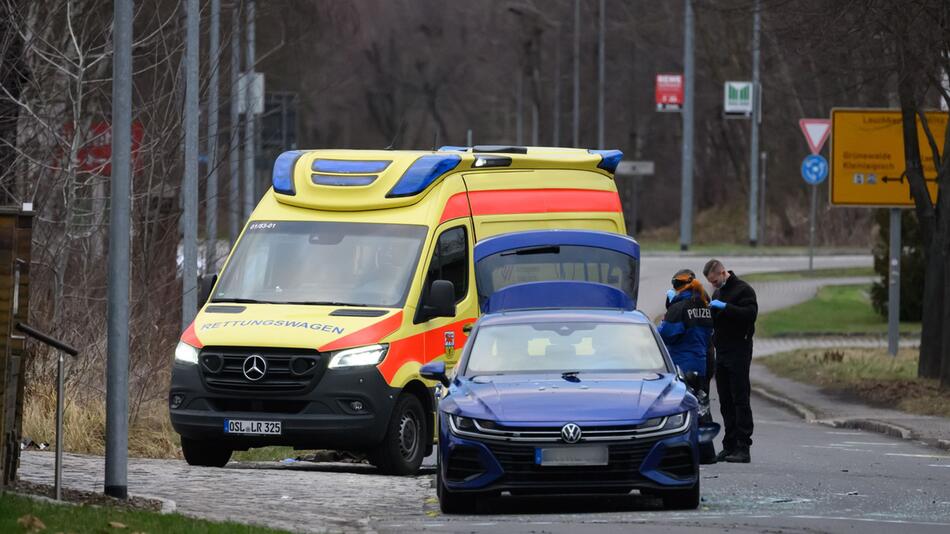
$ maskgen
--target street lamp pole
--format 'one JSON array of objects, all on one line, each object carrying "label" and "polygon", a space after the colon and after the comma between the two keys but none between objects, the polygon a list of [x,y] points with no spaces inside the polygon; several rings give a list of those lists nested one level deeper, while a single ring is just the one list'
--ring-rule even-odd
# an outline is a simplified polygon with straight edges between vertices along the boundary
[{"label": "street lamp pole", "polygon": [[693,148],[694,104],[694,16],[692,4],[692,0],[685,0],[684,62],[684,98],[682,114],[683,126],[682,152],[681,203],[680,248],[685,251],[690,247],[692,239],[693,193]]}]

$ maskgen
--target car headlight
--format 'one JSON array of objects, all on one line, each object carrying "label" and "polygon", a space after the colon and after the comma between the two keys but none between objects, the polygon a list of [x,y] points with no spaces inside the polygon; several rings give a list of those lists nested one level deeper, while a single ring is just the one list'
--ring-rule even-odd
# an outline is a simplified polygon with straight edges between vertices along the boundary
[{"label": "car headlight", "polygon": [[470,418],[462,416],[456,415],[451,415],[452,422],[455,428],[461,431],[465,431],[472,432],[476,431],[474,420]]},{"label": "car headlight", "polygon": [[667,417],[666,422],[663,426],[661,430],[672,430],[677,429],[681,427],[686,423],[688,416],[687,412],[677,414],[673,415]]},{"label": "car headlight", "polygon": [[175,350],[175,361],[194,364],[198,364],[198,359],[199,349],[196,348],[180,340]]},{"label": "car headlight", "polygon": [[360,366],[370,366],[379,364],[384,358],[388,350],[388,344],[379,344],[343,350],[335,353],[334,353],[328,365],[329,369]]}]

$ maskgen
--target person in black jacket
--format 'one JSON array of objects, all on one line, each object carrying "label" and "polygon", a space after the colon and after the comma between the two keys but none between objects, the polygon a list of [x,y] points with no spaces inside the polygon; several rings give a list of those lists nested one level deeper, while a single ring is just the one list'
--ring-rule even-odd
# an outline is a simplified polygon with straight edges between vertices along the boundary
[{"label": "person in black jacket", "polygon": [[752,443],[753,420],[750,402],[750,382],[749,375],[753,349],[753,338],[758,309],[755,292],[749,284],[743,281],[731,271],[727,271],[720,260],[710,259],[703,269],[704,276],[715,289],[710,303],[714,328],[713,341],[717,356],[715,373],[722,417],[725,428],[722,450],[717,457],[717,461],[750,463],[750,447]]}]

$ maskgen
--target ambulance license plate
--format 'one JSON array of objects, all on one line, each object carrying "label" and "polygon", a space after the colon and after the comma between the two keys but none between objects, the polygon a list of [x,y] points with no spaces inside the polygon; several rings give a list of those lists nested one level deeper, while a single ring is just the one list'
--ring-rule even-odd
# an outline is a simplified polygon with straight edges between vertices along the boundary
[{"label": "ambulance license plate", "polygon": [[224,419],[224,432],[234,434],[271,435],[281,435],[281,422],[277,421],[232,420]]},{"label": "ambulance license plate", "polygon": [[535,464],[543,466],[599,466],[608,465],[608,446],[570,446],[568,447],[544,448],[536,448],[535,457]]}]

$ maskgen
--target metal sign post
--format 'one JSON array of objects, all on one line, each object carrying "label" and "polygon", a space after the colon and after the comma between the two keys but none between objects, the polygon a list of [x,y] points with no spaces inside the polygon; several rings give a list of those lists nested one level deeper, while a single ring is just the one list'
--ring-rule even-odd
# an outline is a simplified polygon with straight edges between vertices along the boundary
[{"label": "metal sign post", "polygon": [[615,177],[620,178],[630,177],[631,181],[630,219],[632,219],[632,231],[628,224],[628,233],[635,237],[638,230],[637,226],[639,206],[639,183],[640,177],[654,174],[655,166],[653,161],[621,161],[618,165],[615,173]]},{"label": "metal sign post", "polygon": [[892,208],[889,210],[890,220],[889,275],[888,280],[888,352],[893,356],[897,355],[899,343],[900,288],[900,278],[901,268],[900,264],[902,243],[901,234],[901,208]]},{"label": "metal sign post", "polygon": [[813,264],[815,240],[815,227],[817,212],[817,186],[827,178],[829,168],[827,160],[820,155],[813,154],[806,157],[803,161],[801,167],[801,173],[804,180],[812,186],[811,193],[811,203],[809,233],[809,271],[813,271]]}]

